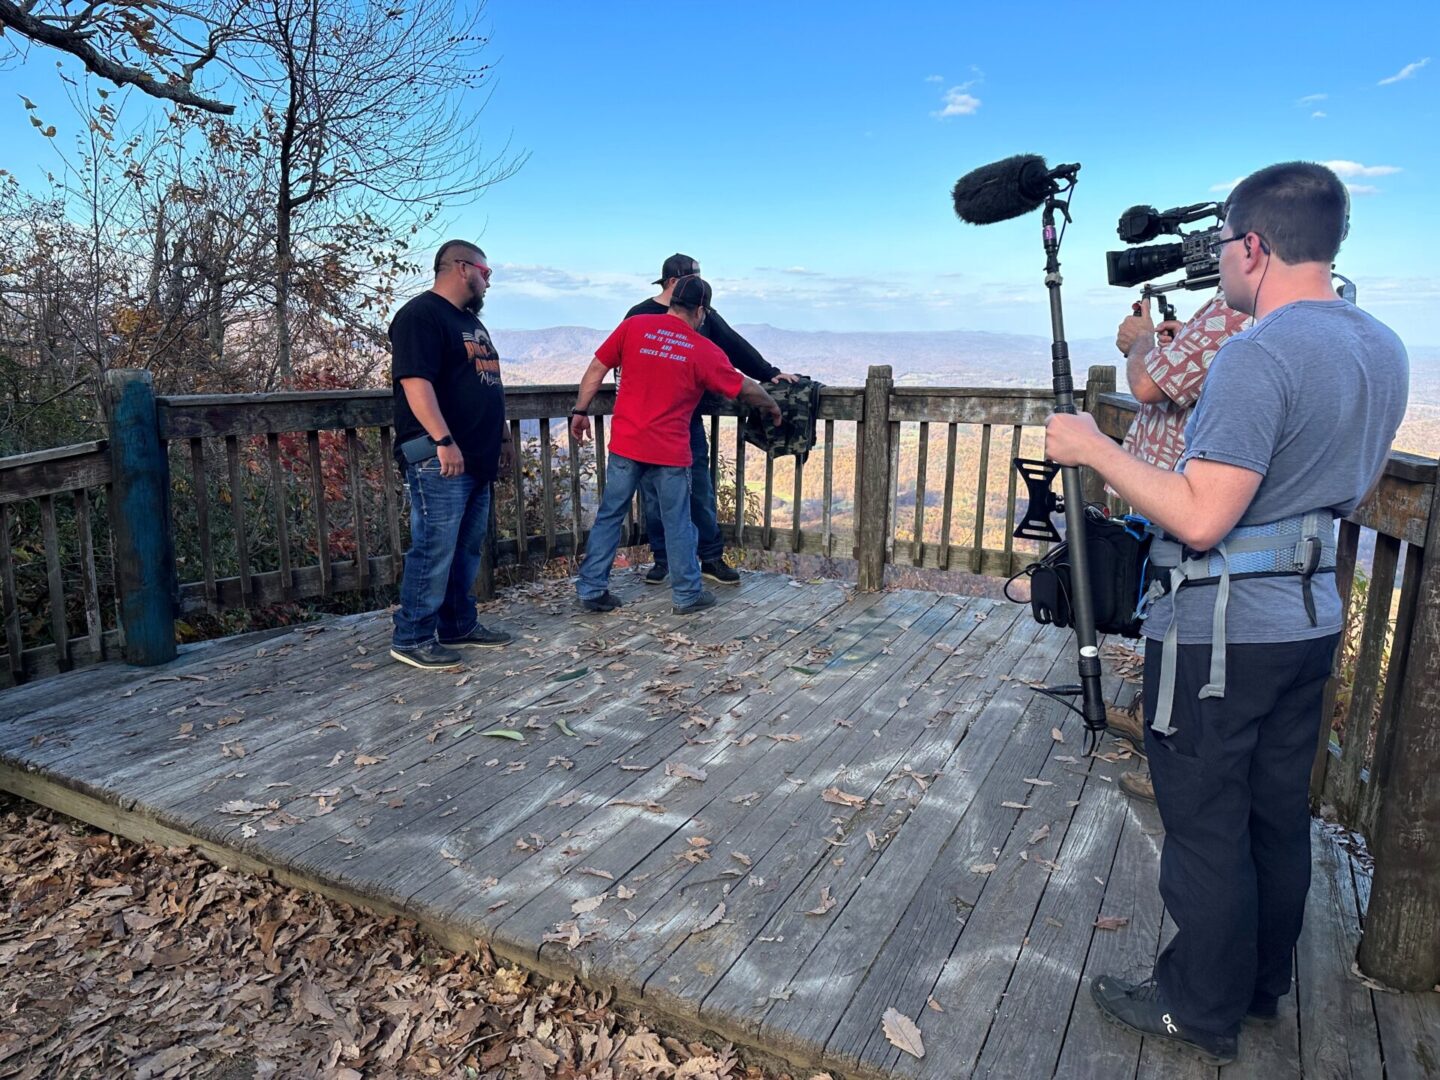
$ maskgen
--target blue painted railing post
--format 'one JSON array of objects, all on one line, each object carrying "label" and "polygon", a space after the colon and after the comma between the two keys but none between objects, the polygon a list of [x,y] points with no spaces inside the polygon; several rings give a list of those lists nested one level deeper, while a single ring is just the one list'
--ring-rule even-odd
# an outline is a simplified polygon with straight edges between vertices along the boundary
[{"label": "blue painted railing post", "polygon": [[152,376],[147,370],[113,369],[104,373],[109,419],[109,446],[112,470],[112,527],[115,543],[115,569],[126,662],[146,666],[164,663],[176,657],[172,592],[175,567],[168,500],[169,474],[167,457],[161,445]]}]

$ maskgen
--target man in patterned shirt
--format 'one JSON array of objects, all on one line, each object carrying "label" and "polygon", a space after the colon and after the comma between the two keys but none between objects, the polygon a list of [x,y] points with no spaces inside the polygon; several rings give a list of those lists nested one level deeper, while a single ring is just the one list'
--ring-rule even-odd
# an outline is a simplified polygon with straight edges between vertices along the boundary
[{"label": "man in patterned shirt", "polygon": [[[1182,327],[1177,321],[1163,321],[1157,329],[1152,320],[1149,299],[1144,300],[1141,314],[1125,318],[1117,330],[1116,345],[1126,357],[1126,376],[1132,395],[1142,404],[1126,436],[1122,447],[1132,455],[1156,467],[1173,470],[1184,450],[1186,425],[1199,397],[1212,360],[1225,340],[1252,325],[1252,318],[1228,306],[1218,292]],[[1109,707],[1106,718],[1112,734],[1127,740],[1143,758],[1144,740],[1141,696],[1138,692],[1127,707]],[[1118,785],[1127,796],[1154,802],[1154,789],[1148,770],[1123,772]]]}]

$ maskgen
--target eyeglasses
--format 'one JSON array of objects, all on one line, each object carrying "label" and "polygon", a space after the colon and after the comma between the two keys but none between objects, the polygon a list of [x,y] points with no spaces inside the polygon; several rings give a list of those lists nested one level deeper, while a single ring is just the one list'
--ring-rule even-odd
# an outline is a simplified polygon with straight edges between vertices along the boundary
[{"label": "eyeglasses", "polygon": [[1249,234],[1240,234],[1240,235],[1224,238],[1215,237],[1210,240],[1208,246],[1208,255],[1218,258],[1222,253],[1224,245],[1233,242],[1243,240]]},{"label": "eyeglasses", "polygon": [[467,260],[460,259],[456,259],[452,261],[458,265],[475,267],[479,272],[487,282],[491,279],[492,271],[488,265]]}]

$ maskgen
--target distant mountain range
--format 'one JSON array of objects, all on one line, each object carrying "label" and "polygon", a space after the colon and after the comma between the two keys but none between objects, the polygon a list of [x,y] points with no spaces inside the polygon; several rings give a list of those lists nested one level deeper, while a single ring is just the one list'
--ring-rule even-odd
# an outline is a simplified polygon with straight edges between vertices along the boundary
[{"label": "distant mountain range", "polygon": [[[870,365],[891,364],[896,382],[903,385],[1046,386],[1050,381],[1050,339],[1042,337],[966,330],[895,332],[813,332],[786,330],[762,324],[735,327],[771,362],[782,369],[806,374],[832,386],[862,386]],[[557,327],[538,330],[496,330],[493,335],[500,350],[506,379],[516,384],[575,383],[608,332],[582,327]],[[1440,405],[1440,346],[1412,347],[1412,405]],[[1071,361],[1078,383],[1091,365],[1116,365],[1120,387],[1125,387],[1123,359],[1109,337],[1069,341]]]}]

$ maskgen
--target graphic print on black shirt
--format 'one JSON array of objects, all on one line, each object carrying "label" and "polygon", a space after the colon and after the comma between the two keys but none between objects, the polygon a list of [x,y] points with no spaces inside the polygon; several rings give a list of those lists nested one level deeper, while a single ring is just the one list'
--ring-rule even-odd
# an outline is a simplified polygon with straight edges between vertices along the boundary
[{"label": "graphic print on black shirt", "polygon": [[400,380],[419,377],[432,383],[442,416],[465,459],[466,471],[483,484],[495,479],[506,414],[498,353],[484,325],[473,315],[433,292],[425,292],[403,305],[388,328],[391,342],[396,446],[427,433],[410,408]]}]

